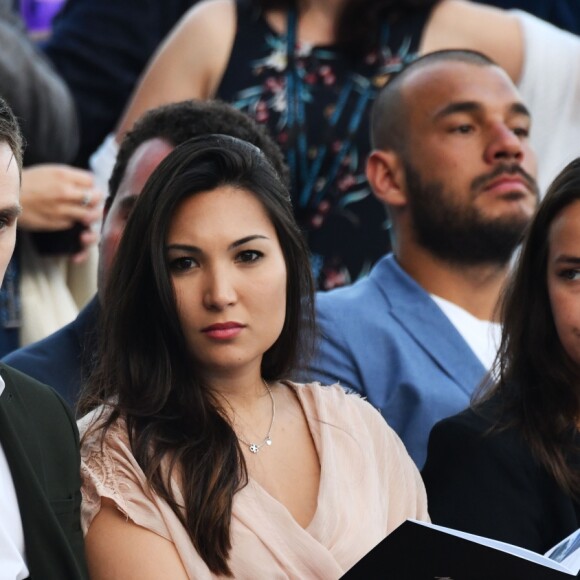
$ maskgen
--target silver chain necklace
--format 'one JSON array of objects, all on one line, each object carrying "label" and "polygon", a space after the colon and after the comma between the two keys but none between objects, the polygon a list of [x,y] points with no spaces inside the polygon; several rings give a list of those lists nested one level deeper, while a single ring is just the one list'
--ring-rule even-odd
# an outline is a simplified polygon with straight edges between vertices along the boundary
[{"label": "silver chain necklace", "polygon": [[254,454],[257,454],[264,445],[272,446],[272,441],[270,435],[274,421],[275,417],[275,403],[270,387],[266,381],[262,379],[270,397],[272,405],[272,416],[269,428],[266,436],[261,443],[250,443],[241,438],[239,435],[237,437],[240,442],[248,447],[249,451]]}]

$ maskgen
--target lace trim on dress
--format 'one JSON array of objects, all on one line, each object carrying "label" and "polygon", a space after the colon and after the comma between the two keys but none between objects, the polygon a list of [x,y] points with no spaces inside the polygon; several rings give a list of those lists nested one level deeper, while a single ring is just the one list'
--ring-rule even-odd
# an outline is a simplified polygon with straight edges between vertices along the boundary
[{"label": "lace trim on dress", "polygon": [[112,500],[123,514],[130,520],[130,510],[124,497],[131,494],[132,486],[119,472],[118,465],[112,450],[120,444],[128,445],[127,435],[123,425],[118,422],[109,427],[101,447],[101,430],[96,430],[83,442],[81,472],[83,483],[82,490],[82,521],[84,534],[86,533],[92,521],[101,509],[101,498],[106,497]]}]

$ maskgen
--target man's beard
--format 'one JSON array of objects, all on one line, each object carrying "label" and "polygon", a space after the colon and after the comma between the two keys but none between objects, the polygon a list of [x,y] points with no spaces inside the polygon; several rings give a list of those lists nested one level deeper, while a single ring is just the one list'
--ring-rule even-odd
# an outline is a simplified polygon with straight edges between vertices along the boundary
[{"label": "man's beard", "polygon": [[[449,263],[467,266],[490,264],[504,265],[508,263],[514,251],[521,241],[526,228],[531,218],[525,215],[511,215],[499,218],[484,218],[472,203],[474,195],[463,206],[453,203],[441,182],[424,183],[418,171],[405,161],[406,182],[410,210],[417,242],[435,256]],[[472,192],[475,185],[493,178],[497,173],[518,173],[528,179],[531,186],[535,188],[535,181],[519,167],[506,166],[496,170],[489,175],[476,178],[472,184]]]}]

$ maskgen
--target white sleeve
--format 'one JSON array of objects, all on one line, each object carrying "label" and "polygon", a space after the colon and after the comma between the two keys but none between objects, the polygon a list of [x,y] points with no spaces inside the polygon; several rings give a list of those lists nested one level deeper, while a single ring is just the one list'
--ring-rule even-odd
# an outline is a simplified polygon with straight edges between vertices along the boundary
[{"label": "white sleeve", "polygon": [[107,197],[109,194],[108,182],[114,167],[119,148],[115,138],[115,134],[110,133],[99,147],[91,156],[89,160],[89,165],[94,175],[95,183],[96,188],[106,193]]},{"label": "white sleeve", "polygon": [[518,19],[524,36],[524,59],[521,76],[518,85],[524,102],[531,112],[532,116],[531,144],[537,154],[538,162],[538,179],[542,196],[551,182],[566,164],[580,155],[580,62],[580,37],[558,28],[538,18],[520,10],[513,10],[512,12]]}]

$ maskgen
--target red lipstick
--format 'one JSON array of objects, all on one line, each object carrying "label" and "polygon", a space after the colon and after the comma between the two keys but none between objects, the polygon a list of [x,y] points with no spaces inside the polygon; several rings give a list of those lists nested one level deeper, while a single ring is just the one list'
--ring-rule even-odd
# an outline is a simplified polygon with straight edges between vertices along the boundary
[{"label": "red lipstick", "polygon": [[216,323],[202,329],[202,332],[213,339],[224,340],[230,339],[236,337],[246,326],[237,322],[226,322],[224,323]]}]

